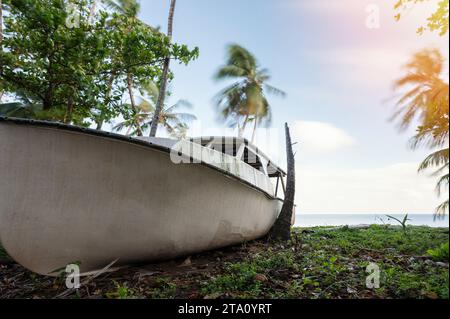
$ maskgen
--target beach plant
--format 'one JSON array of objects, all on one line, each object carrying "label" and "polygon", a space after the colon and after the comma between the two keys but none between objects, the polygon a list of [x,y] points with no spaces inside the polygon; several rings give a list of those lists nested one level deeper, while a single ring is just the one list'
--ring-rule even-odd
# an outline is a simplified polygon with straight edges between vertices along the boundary
[{"label": "beach plant", "polygon": [[427,251],[427,254],[432,257],[435,261],[448,262],[449,262],[449,243],[443,243],[445,244],[441,244],[438,248],[435,249],[431,249]]},{"label": "beach plant", "polygon": [[393,220],[399,223],[401,226],[404,232],[406,233],[408,225],[407,224],[408,221],[410,221],[412,220],[407,217],[410,215],[406,214],[401,220],[391,215],[385,215],[387,216],[389,220]]},{"label": "beach plant", "polygon": [[151,294],[153,299],[172,299],[175,297],[177,289],[177,285],[172,282],[171,282],[170,278],[162,277],[158,277],[155,282],[156,286],[153,290]]},{"label": "beach plant", "polygon": [[115,291],[107,293],[106,292],[106,297],[110,299],[132,299],[136,298],[136,295],[134,290],[127,287],[126,284],[121,284],[115,281],[114,280],[115,290]]}]

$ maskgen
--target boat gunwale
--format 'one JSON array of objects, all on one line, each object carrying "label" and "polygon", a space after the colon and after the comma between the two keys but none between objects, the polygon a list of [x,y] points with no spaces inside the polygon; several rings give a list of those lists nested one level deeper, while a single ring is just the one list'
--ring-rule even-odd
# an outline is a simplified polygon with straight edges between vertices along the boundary
[{"label": "boat gunwale", "polygon": [[[57,122],[45,121],[20,118],[0,116],[0,123],[11,123],[19,125],[26,125],[38,127],[44,127],[60,130],[78,133],[82,133],[88,135],[112,139],[156,150],[170,154],[171,148],[156,144],[149,141],[142,140],[115,133],[105,131],[101,131],[83,127],[65,124]],[[247,186],[264,194],[268,199],[282,201],[283,199],[273,195],[253,184],[227,171],[203,161],[196,163],[219,172],[225,176],[230,177]]]}]

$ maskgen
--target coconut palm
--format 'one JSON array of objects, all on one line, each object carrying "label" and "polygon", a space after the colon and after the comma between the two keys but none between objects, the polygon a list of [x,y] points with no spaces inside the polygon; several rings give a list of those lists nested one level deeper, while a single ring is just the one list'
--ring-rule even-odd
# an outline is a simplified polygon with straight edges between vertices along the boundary
[{"label": "coconut palm", "polygon": [[[152,123],[158,98],[159,90],[154,83],[150,82],[143,85],[141,90],[141,94],[138,98],[141,102],[137,105],[139,112],[131,117],[115,126],[113,129],[119,131],[127,129],[126,135],[137,135],[137,131],[134,123],[139,123],[142,132],[150,128]],[[172,106],[164,106],[160,113],[158,125],[166,129],[167,132],[173,137],[180,139],[186,137],[187,131],[189,128],[188,123],[197,119],[195,116],[189,113],[178,111],[182,108],[191,108],[192,106],[188,101],[180,100]],[[168,92],[166,101],[170,95]]]},{"label": "coconut palm", "polygon": [[232,124],[238,127],[238,133],[239,137],[243,136],[249,121],[254,123],[252,142],[254,139],[257,126],[263,122],[270,123],[271,119],[271,107],[266,97],[266,93],[285,96],[284,92],[266,83],[270,78],[266,69],[261,69],[258,65],[256,58],[246,49],[236,44],[228,46],[227,59],[226,64],[220,68],[215,76],[217,80],[221,80],[232,79],[237,81],[220,92],[216,97],[216,103],[219,108],[223,119],[232,121]]},{"label": "coconut palm", "polygon": [[[395,119],[400,118],[400,127],[404,129],[408,127],[417,119],[421,122],[415,135],[412,140],[412,147],[416,148],[422,145],[425,145],[431,148],[444,148],[435,152],[426,158],[419,168],[420,172],[433,167],[439,168],[434,175],[439,175],[444,174],[440,179],[437,186],[437,191],[440,195],[444,188],[448,188],[449,182],[449,150],[447,146],[449,139],[449,84],[443,80],[444,66],[444,59],[438,50],[435,49],[431,50],[425,50],[414,55],[410,63],[406,65],[408,71],[406,75],[398,80],[395,84],[396,89],[405,87],[409,89],[399,100],[397,104],[398,109],[394,115]],[[444,213],[448,211],[449,203],[448,200],[437,208],[437,213]]]},{"label": "coconut palm", "polygon": [[[170,57],[168,56],[164,59],[164,64],[162,72],[161,82],[159,94],[159,98],[156,104],[156,106],[150,130],[150,136],[155,137],[157,133],[158,123],[160,122],[160,118],[165,102],[168,78],[170,63]],[[176,4],[176,0],[171,0],[168,21],[168,31],[167,36],[170,42],[172,41],[173,31],[173,25],[175,9]]]}]

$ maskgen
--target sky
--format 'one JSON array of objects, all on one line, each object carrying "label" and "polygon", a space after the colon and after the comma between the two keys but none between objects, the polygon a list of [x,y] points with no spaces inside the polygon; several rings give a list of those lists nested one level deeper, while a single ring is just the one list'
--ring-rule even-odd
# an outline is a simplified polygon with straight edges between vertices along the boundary
[{"label": "sky", "polygon": [[[297,210],[304,213],[431,213],[440,202],[435,193],[436,178],[417,173],[418,164],[431,152],[426,149],[413,151],[407,146],[414,129],[403,132],[390,119],[394,109],[396,94],[393,90],[393,82],[406,71],[401,67],[419,50],[433,47],[441,49],[448,59],[448,39],[434,33],[416,34],[416,29],[425,23],[436,0],[407,10],[399,22],[394,20],[393,0],[177,0],[174,28],[174,41],[201,49],[199,58],[187,66],[173,65],[175,79],[170,85],[172,103],[182,98],[190,101],[198,121],[192,124],[190,135],[235,135],[219,119],[212,99],[229,82],[216,82],[212,76],[225,61],[226,46],[233,43],[241,44],[256,56],[261,67],[268,68],[272,77],[269,83],[287,92],[287,98],[269,97],[274,116],[270,128],[259,130],[256,144],[285,168],[284,123],[288,123],[295,141],[297,176]],[[166,31],[169,0],[142,0],[141,19]]]}]

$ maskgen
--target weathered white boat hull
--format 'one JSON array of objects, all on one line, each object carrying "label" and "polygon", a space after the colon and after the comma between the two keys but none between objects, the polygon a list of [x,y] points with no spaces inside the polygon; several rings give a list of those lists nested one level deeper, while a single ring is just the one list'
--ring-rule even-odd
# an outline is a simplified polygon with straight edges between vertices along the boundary
[{"label": "weathered white boat hull", "polygon": [[82,272],[99,269],[119,258],[119,264],[160,260],[218,248],[258,238],[266,234],[274,223],[281,208],[281,202],[235,179],[209,167],[200,164],[178,165],[171,163],[168,152],[123,140],[52,127],[16,124],[9,122],[0,122],[0,241],[12,258],[25,267],[40,274],[48,274],[71,263],[80,262]]}]

